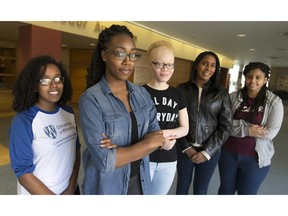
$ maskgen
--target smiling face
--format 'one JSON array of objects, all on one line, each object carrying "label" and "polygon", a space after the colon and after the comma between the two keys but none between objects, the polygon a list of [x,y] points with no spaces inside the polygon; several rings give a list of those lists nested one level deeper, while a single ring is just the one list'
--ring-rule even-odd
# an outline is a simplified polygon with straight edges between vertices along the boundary
[{"label": "smiling face", "polygon": [[39,82],[38,91],[39,98],[37,103],[35,104],[42,109],[47,111],[51,111],[55,109],[57,103],[60,99],[62,95],[64,85],[62,81],[55,83],[54,78],[59,77],[61,78],[61,73],[59,69],[56,65],[52,64],[48,64],[42,78],[47,78],[52,80],[51,84],[45,85],[44,85]]},{"label": "smiling face", "polygon": [[[167,65],[173,65],[174,63],[174,51],[169,48],[164,46],[160,46],[152,50],[151,55],[150,53],[150,58],[152,70],[153,71],[152,76],[155,81],[160,83],[161,82],[165,82],[169,81],[174,72],[174,68],[168,68]],[[163,65],[163,67],[162,68],[158,68],[158,65]],[[161,64],[156,64],[159,63]]]},{"label": "smiling face", "polygon": [[197,69],[196,83],[200,86],[203,86],[203,84],[208,82],[215,72],[216,68],[216,59],[211,55],[207,55],[201,60],[200,60],[199,64],[198,64],[196,69]]},{"label": "smiling face", "polygon": [[258,69],[254,69],[248,72],[245,77],[245,85],[246,85],[249,96],[254,97],[258,94],[263,85],[265,85],[267,81],[267,77],[266,77],[264,72],[257,68]]},{"label": "smiling face", "polygon": [[123,51],[127,53],[128,54],[133,53],[137,53],[137,48],[136,50],[135,44],[132,38],[125,34],[121,34],[113,37],[110,42],[107,46],[107,51],[103,50],[102,49],[101,55],[102,53],[102,58],[106,63],[106,68],[105,77],[108,82],[111,81],[126,81],[134,70],[135,63],[131,61],[129,56],[125,56],[127,57],[123,60],[120,60],[116,58],[115,53],[112,52],[115,51]]}]

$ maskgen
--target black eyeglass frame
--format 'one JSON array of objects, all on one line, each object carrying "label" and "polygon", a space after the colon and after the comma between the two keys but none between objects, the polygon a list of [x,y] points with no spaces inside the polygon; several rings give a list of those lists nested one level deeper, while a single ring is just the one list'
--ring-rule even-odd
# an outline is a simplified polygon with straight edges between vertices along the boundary
[{"label": "black eyeglass frame", "polygon": [[[160,69],[164,69],[165,65],[166,67],[166,68],[171,70],[175,68],[175,64],[170,63],[164,64],[166,63],[161,63],[152,61],[152,62],[155,66],[156,68]],[[164,65],[162,67],[158,67],[157,65]],[[174,67],[171,67],[172,66]]]},{"label": "black eyeglass frame", "polygon": [[[139,53],[128,53],[124,51],[117,50],[113,50],[105,49],[104,51],[108,53],[113,53],[116,59],[122,61],[126,59],[128,55],[130,61],[132,62],[136,62],[139,61],[142,55]],[[125,57],[117,55],[118,52],[125,53]],[[138,59],[133,59],[133,56],[131,60],[131,55],[136,55],[134,56]]]},{"label": "black eyeglass frame", "polygon": [[[64,77],[60,77],[58,76],[51,79],[46,77],[41,78],[39,81],[41,85],[46,86],[50,85],[52,82],[53,79],[54,83],[59,84],[64,83]],[[44,79],[48,81],[47,84],[46,82],[45,84]],[[55,79],[56,79],[59,78],[59,81],[55,81]],[[47,80],[51,80],[49,81]]]}]

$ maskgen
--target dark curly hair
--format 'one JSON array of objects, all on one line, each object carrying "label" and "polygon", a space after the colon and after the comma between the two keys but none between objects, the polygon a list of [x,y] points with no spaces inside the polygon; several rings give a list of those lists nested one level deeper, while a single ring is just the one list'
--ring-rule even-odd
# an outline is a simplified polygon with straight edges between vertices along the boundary
[{"label": "dark curly hair", "polygon": [[126,26],[117,25],[113,24],[108,28],[104,29],[99,35],[98,41],[96,47],[93,52],[91,61],[90,66],[87,70],[87,74],[86,78],[87,86],[86,88],[88,88],[99,82],[103,75],[105,74],[106,66],[101,56],[101,51],[106,49],[107,48],[107,44],[110,42],[113,37],[121,34],[125,34],[132,38],[134,37],[132,33]]},{"label": "dark curly hair", "polygon": [[71,83],[66,70],[63,64],[56,61],[53,57],[46,55],[38,56],[30,59],[24,67],[17,78],[15,83],[13,87],[12,94],[14,96],[12,105],[12,109],[17,112],[23,111],[30,108],[37,102],[39,98],[37,90],[39,85],[39,81],[45,73],[48,64],[52,64],[56,65],[59,69],[63,78],[64,76],[64,84],[62,96],[58,102],[59,105],[65,104],[72,99],[72,88]]},{"label": "dark curly hair", "polygon": [[[252,113],[251,111],[250,114],[248,118],[248,120],[250,123],[254,123],[253,120],[254,113],[256,113],[258,112],[258,108],[261,106],[265,107],[266,99],[266,95],[267,89],[268,89],[266,85],[263,85],[255,99],[255,103],[251,106]],[[249,72],[256,69],[260,69],[265,75],[265,76],[269,81],[270,73],[270,67],[267,65],[261,62],[250,62],[249,64],[245,66],[243,73],[246,79],[246,77]],[[236,117],[239,112],[239,115],[244,105],[247,104],[248,98],[249,98],[248,95],[247,86],[245,85],[241,90],[241,92],[243,100],[240,106],[237,110]]]},{"label": "dark curly hair", "polygon": [[190,77],[188,83],[194,82],[196,78],[197,74],[197,67],[202,59],[208,55],[210,55],[214,57],[216,61],[216,67],[215,72],[212,76],[209,81],[208,92],[214,91],[214,90],[219,88],[220,67],[220,62],[218,57],[214,52],[210,51],[204,51],[198,55],[193,63],[190,74]]}]

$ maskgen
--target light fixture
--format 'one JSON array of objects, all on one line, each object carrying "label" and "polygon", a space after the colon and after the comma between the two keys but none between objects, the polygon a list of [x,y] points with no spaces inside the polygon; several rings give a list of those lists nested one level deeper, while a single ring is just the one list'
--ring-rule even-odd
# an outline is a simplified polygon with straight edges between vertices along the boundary
[{"label": "light fixture", "polygon": [[237,34],[237,37],[246,37],[247,35],[243,33],[241,34]]}]

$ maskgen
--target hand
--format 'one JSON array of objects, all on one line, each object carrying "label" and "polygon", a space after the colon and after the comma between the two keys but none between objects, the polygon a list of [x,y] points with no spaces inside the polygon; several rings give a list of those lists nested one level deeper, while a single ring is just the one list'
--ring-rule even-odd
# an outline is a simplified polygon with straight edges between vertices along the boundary
[{"label": "hand", "polygon": [[113,148],[117,148],[117,145],[110,142],[112,141],[109,139],[108,138],[103,132],[102,136],[103,134],[104,140],[103,138],[100,142],[100,147],[105,148],[111,149]]},{"label": "hand", "polygon": [[192,146],[190,148],[185,151],[186,155],[190,158],[191,158],[198,153],[197,152]]},{"label": "hand", "polygon": [[144,136],[144,140],[150,145],[151,145],[152,148],[157,148],[161,147],[160,148],[164,145],[165,141],[163,134],[163,133],[160,129],[159,131],[155,131],[148,134],[145,134]]},{"label": "hand", "polygon": [[200,152],[198,152],[191,158],[192,162],[193,162],[197,164],[199,164],[204,162],[208,159]]},{"label": "hand", "polygon": [[162,145],[161,149],[168,150],[172,149],[174,146],[176,142],[176,135],[171,135],[169,136],[164,138],[165,141],[163,147]]},{"label": "hand", "polygon": [[250,126],[249,127],[249,134],[251,137],[258,138],[262,138],[266,136],[268,132],[268,130],[263,126],[256,125],[252,125]]}]

